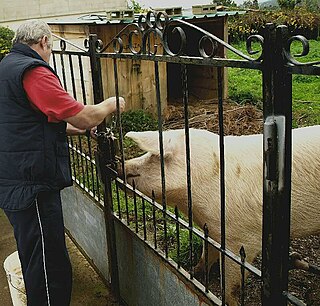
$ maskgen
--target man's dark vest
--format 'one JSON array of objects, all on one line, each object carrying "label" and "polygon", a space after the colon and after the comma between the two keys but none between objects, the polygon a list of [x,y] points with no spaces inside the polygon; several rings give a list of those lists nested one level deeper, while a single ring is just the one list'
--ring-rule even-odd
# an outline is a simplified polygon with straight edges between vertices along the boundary
[{"label": "man's dark vest", "polygon": [[22,80],[24,72],[28,69],[38,66],[44,66],[56,75],[52,68],[33,50],[26,45],[16,43],[12,50],[0,63],[0,208],[11,210],[23,210],[33,203],[38,193],[42,191],[59,190],[72,184],[67,141],[66,136],[66,123],[48,123],[47,117],[43,113],[35,111],[31,106],[24,90]]}]

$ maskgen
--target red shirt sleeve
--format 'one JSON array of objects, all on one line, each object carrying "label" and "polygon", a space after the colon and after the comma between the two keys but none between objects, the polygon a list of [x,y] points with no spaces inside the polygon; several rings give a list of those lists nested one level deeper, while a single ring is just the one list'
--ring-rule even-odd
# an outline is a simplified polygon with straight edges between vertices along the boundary
[{"label": "red shirt sleeve", "polygon": [[23,86],[27,94],[28,99],[33,107],[39,110],[48,117],[48,122],[58,122],[75,115],[81,111],[84,107],[84,105],[73,98],[63,89],[58,79],[47,67],[39,66],[26,71],[23,77]]}]

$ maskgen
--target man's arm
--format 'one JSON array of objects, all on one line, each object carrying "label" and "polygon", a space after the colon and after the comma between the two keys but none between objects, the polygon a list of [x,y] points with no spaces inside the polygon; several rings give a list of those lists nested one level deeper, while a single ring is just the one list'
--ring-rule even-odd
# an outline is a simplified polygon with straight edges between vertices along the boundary
[{"label": "man's arm", "polygon": [[[85,130],[90,129],[98,125],[110,114],[116,111],[116,97],[111,97],[98,104],[94,105],[86,105],[80,112],[73,116],[64,119],[64,121],[81,130]],[[120,112],[124,111],[125,103],[123,98],[119,96],[119,102]]]},{"label": "man's arm", "polygon": [[[40,66],[29,70],[24,74],[23,81],[23,85],[29,100],[33,108],[39,110],[48,117],[48,122],[59,122],[63,120],[70,124],[76,128],[70,129],[69,135],[78,135],[83,131],[91,129],[99,124],[110,114],[116,111],[116,97],[109,98],[96,105],[83,105],[70,96],[62,87],[58,79],[48,68]],[[119,104],[120,112],[124,111],[125,103],[123,98],[119,96]]]}]

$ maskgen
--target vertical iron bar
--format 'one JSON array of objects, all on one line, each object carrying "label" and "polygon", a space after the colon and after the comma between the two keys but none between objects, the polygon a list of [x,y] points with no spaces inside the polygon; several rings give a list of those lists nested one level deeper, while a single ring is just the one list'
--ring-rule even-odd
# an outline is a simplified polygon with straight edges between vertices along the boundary
[{"label": "vertical iron bar", "polygon": [[155,73],[156,95],[157,103],[158,123],[159,137],[160,155],[161,175],[162,197],[163,216],[164,228],[164,241],[165,253],[165,257],[168,258],[168,252],[167,229],[167,219],[166,196],[166,190],[165,175],[164,154],[165,154],[163,146],[163,137],[162,120],[162,116],[161,101],[160,92],[159,69],[159,64],[156,60],[154,63],[155,67]]},{"label": "vertical iron bar", "polygon": [[152,203],[153,217],[153,221],[154,237],[154,248],[157,249],[157,233],[156,216],[156,212],[155,199],[155,195],[153,190],[152,193]]},{"label": "vertical iron bar", "polygon": [[241,266],[241,281],[240,296],[241,306],[244,306],[245,296],[245,269],[244,267],[246,255],[244,247],[242,246],[240,249],[240,256],[242,265]]},{"label": "vertical iron bar", "polygon": [[[81,89],[82,94],[83,104],[85,105],[87,104],[86,93],[84,78],[83,69],[82,60],[80,55],[78,55],[79,70],[80,76]],[[90,191],[89,172],[89,167],[88,163],[87,152],[84,152],[85,156],[85,164],[86,174],[85,176],[86,178],[87,187]],[[88,148],[88,152],[90,159],[92,156],[91,148],[89,144],[90,140],[90,136],[89,135],[85,138],[87,139]],[[98,199],[100,202],[100,195]]]},{"label": "vertical iron bar", "polygon": [[92,149],[91,140],[90,136],[87,136],[88,146],[89,153],[90,159],[90,170],[92,171],[90,171],[92,183],[92,189],[94,196],[95,194],[95,189],[94,191],[95,183],[94,168],[95,166],[93,162],[93,154]]},{"label": "vertical iron bar", "polygon": [[179,270],[181,266],[180,249],[180,230],[179,217],[179,213],[178,208],[179,207],[175,206],[175,214],[176,228],[176,232],[177,250],[177,260],[178,268]]},{"label": "vertical iron bar", "polygon": [[60,57],[61,67],[63,80],[63,84],[64,88],[66,91],[68,90],[67,85],[66,78],[65,67],[64,62],[63,55],[61,52]]},{"label": "vertical iron bar", "polygon": [[135,230],[137,234],[138,232],[138,221],[137,204],[137,196],[135,191],[136,191],[135,185],[135,181],[133,179],[133,194],[134,210],[134,214],[135,226]]},{"label": "vertical iron bar", "polygon": [[262,294],[262,306],[275,305],[284,306],[288,304],[284,294],[288,289],[288,266],[290,235],[291,178],[292,149],[291,145],[292,103],[292,77],[286,70],[286,60],[283,54],[283,49],[288,39],[288,29],[284,26],[276,27],[272,24],[267,24],[265,34],[263,71],[264,125],[264,171],[263,205],[262,278],[263,283]]},{"label": "vertical iron bar", "polygon": [[184,110],[185,138],[186,156],[187,178],[186,176],[187,182],[188,206],[188,213],[189,245],[189,255],[190,259],[189,263],[190,267],[190,277],[192,280],[194,276],[193,261],[193,216],[192,203],[191,180],[190,154],[190,146],[189,123],[189,119],[188,106],[189,102],[188,87],[188,83],[187,67],[184,63],[183,65],[181,65],[182,80],[183,100],[184,106]]},{"label": "vertical iron bar", "polygon": [[146,221],[146,216],[145,205],[145,201],[143,197],[142,198],[142,205],[143,221],[143,234],[144,240],[147,240],[147,236]]},{"label": "vertical iron bar", "polygon": [[79,157],[79,152],[78,145],[79,144],[75,143],[75,152],[76,158],[77,178],[79,182],[80,183],[81,183],[80,180],[80,172],[79,174],[80,170],[79,172],[80,168]]},{"label": "vertical iron bar", "polygon": [[119,191],[118,181],[117,180],[115,181],[116,185],[117,200],[118,208],[118,212],[119,218],[121,221],[122,217],[121,208],[120,202],[120,198]]},{"label": "vertical iron bar", "polygon": [[97,186],[96,191],[96,195],[100,201],[100,182],[98,172],[97,166],[95,166],[95,170],[94,172],[95,174],[96,188]]},{"label": "vertical iron bar", "polygon": [[[218,102],[219,124],[219,137],[220,159],[220,192],[221,214],[221,249],[225,251],[226,245],[226,235],[225,222],[226,218],[225,209],[225,164],[224,143],[224,131],[223,108],[223,68],[219,67],[217,68],[218,76]],[[222,305],[225,305],[225,257],[224,253],[221,253],[221,287]]]},{"label": "vertical iron bar", "polygon": [[[121,120],[119,105],[119,95],[118,76],[117,59],[115,58],[113,62],[114,72],[115,85],[115,89],[117,108],[117,121],[119,129],[120,137],[120,145],[121,159],[122,167],[124,175],[124,183],[126,184],[125,166],[124,159],[123,137],[122,131]],[[128,201],[127,188],[124,189],[125,194],[125,198],[126,214],[127,222],[128,226],[130,224],[129,215]]]},{"label": "vertical iron bar", "polygon": [[[93,100],[94,104],[97,104],[104,100],[103,89],[101,70],[101,65],[100,58],[96,56],[97,36],[96,34],[89,34],[89,50],[90,62],[92,81],[94,101]],[[91,161],[91,171],[93,191],[95,197],[97,194],[95,188],[96,185],[98,191],[99,187],[99,182],[96,165]],[[104,120],[97,128],[98,132],[105,131],[106,125]],[[89,150],[91,150],[91,143],[88,142]],[[106,220],[111,218],[110,216],[106,216]],[[98,146],[101,145],[98,140]],[[110,239],[113,239],[109,233]],[[105,196],[103,201],[106,202]],[[109,220],[112,222],[114,221]],[[89,140],[90,142],[90,137]]]},{"label": "vertical iron bar", "polygon": [[72,56],[70,53],[68,56],[69,60],[69,64],[71,77],[72,89],[73,96],[75,100],[77,100],[77,96],[76,89],[74,73],[73,64]]},{"label": "vertical iron bar", "polygon": [[74,153],[74,146],[72,137],[68,137],[69,143],[71,147],[71,159],[73,174],[74,178],[76,178],[76,167]]},{"label": "vertical iron bar", "polygon": [[54,53],[52,53],[53,65],[55,71],[58,75],[56,60],[56,54]]},{"label": "vertical iron bar", "polygon": [[[76,88],[74,71],[72,55],[70,53],[69,56],[69,64],[71,77],[72,89],[74,99],[77,100],[77,95]],[[83,186],[85,186],[85,177],[84,172],[85,174],[84,167],[83,157],[82,152],[83,154],[82,147],[82,140],[80,134],[78,137],[79,151],[81,152],[76,154],[80,154],[80,158],[82,182]],[[79,178],[79,183],[80,181],[80,176]]]},{"label": "vertical iron bar", "polygon": [[80,75],[80,79],[82,94],[83,104],[85,105],[87,104],[86,93],[85,84],[84,80],[83,67],[81,57],[79,54],[78,56],[79,69]]},{"label": "vertical iron bar", "polygon": [[209,291],[209,274],[208,257],[208,246],[209,248],[208,242],[209,232],[207,224],[205,224],[204,227],[204,239],[205,237],[204,243],[205,261],[205,290],[207,294]]},{"label": "vertical iron bar", "polygon": [[[119,276],[115,233],[114,220],[112,212],[113,203],[112,200],[112,193],[111,178],[106,167],[106,158],[113,159],[116,157],[110,155],[110,144],[106,143],[106,137],[103,136],[98,138],[98,151],[97,155],[99,159],[100,172],[105,179],[104,184],[104,211],[105,219],[108,254],[108,258],[110,271],[111,287],[113,292],[118,300],[120,297],[120,293]],[[99,103],[104,99],[103,92],[100,58],[96,55],[97,35],[91,35],[89,37],[89,50],[90,60],[92,79],[94,99],[95,104]],[[106,126],[105,121],[98,126],[98,132],[104,132]]]}]

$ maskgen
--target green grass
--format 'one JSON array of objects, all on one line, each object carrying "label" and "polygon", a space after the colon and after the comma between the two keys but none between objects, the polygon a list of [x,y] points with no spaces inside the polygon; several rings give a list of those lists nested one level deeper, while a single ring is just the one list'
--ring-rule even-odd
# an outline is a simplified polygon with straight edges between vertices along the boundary
[{"label": "green grass", "polygon": [[[126,197],[124,191],[116,188],[115,184],[113,184],[113,210],[122,220],[126,221],[128,225],[133,231],[138,233],[142,238],[144,235],[144,225],[146,229],[146,240],[165,253],[165,240],[167,241],[168,251],[168,256],[176,262],[180,262],[181,266],[189,271],[190,265],[189,240],[189,230],[181,226],[180,225],[179,234],[179,239],[180,253],[178,257],[177,249],[178,241],[177,242],[176,222],[166,214],[167,232],[167,239],[165,239],[164,222],[164,216],[163,211],[156,208],[150,203],[144,200],[144,210],[142,199],[137,195],[135,205],[133,196],[129,192]],[[200,258],[202,247],[202,240],[197,236],[193,234],[193,259],[192,257],[193,266],[197,263]],[[174,209],[171,207],[167,207],[167,211],[171,212],[174,216]],[[179,217],[184,219],[188,223],[187,219],[179,212]],[[143,211],[145,215],[145,225],[143,221]]]},{"label": "green grass", "polygon": [[[293,75],[293,127],[320,124],[320,76]],[[236,68],[228,68],[229,92],[229,98],[238,103],[250,103],[262,108],[262,75],[260,71]],[[301,58],[296,59],[302,62],[319,61],[320,59],[320,41],[310,40],[310,51],[308,55]],[[297,54],[301,53],[301,45],[297,42],[293,42],[291,49],[291,54]],[[245,44],[245,41],[238,44],[234,44],[233,46],[247,55]],[[239,58],[239,57],[228,51],[228,58]],[[255,50],[260,49],[257,44],[253,46]]]}]

